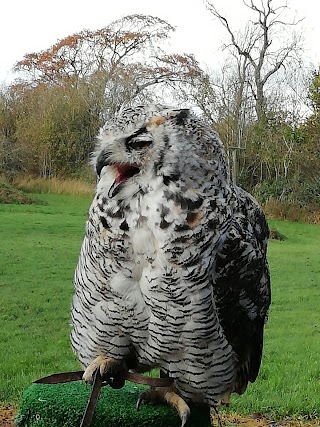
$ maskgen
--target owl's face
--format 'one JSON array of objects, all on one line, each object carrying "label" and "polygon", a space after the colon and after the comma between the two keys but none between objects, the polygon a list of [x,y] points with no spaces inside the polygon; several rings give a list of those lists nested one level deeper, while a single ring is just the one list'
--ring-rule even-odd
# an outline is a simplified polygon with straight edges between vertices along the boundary
[{"label": "owl's face", "polygon": [[174,139],[174,134],[177,130],[177,124],[189,115],[189,110],[184,109],[178,110],[174,110],[158,105],[154,105],[149,107],[136,107],[133,109],[129,108],[125,110],[111,122],[106,124],[101,131],[96,161],[96,171],[99,176],[105,166],[112,170],[114,174],[115,181],[119,184],[127,180],[140,173],[144,173],[150,164],[155,163],[157,159],[166,148],[170,140]]},{"label": "owl's face", "polygon": [[107,173],[115,188],[121,184],[138,183],[140,184],[156,177],[162,176],[167,183],[174,177],[181,179],[189,177],[190,182],[194,182],[208,179],[208,175],[212,169],[212,153],[221,151],[221,143],[214,132],[204,124],[187,109],[172,109],[160,105],[142,106],[126,109],[103,127],[100,134],[95,160],[96,173],[99,177]]}]

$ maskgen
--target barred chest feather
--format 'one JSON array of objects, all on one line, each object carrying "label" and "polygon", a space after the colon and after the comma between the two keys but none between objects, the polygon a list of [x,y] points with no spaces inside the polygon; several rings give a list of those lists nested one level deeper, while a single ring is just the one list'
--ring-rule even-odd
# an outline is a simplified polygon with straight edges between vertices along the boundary
[{"label": "barred chest feather", "polygon": [[[98,192],[90,213],[89,227],[100,269],[108,280],[108,286],[104,293],[106,297],[103,310],[108,314],[108,322],[128,338],[133,346],[140,364],[150,366],[160,366],[174,378],[182,378],[190,384],[180,392],[194,400],[198,399],[203,400],[203,394],[193,390],[194,375],[197,375],[197,381],[206,382],[215,368],[212,358],[214,350],[217,365],[222,364],[221,359],[229,355],[226,367],[228,384],[232,378],[235,360],[230,347],[223,336],[217,317],[211,287],[208,280],[213,258],[209,255],[220,247],[223,241],[223,235],[214,236],[203,224],[207,222],[206,202],[197,194],[178,201],[162,186],[162,179],[156,179],[148,184],[149,191],[145,194],[138,193],[135,184],[127,185],[125,193],[131,196],[127,198],[120,192],[105,205],[103,193]],[[212,391],[215,395],[223,393],[225,384],[219,384],[219,390]],[[196,366],[192,361],[195,355],[200,363]]]}]

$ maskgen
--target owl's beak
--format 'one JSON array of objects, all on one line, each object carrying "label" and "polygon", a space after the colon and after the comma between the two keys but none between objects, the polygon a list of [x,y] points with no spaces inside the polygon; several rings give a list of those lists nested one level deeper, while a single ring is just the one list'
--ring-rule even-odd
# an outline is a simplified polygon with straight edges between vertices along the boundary
[{"label": "owl's beak", "polygon": [[116,178],[115,180],[117,184],[119,184],[125,181],[140,172],[140,169],[136,166],[128,164],[123,164],[125,165],[119,165],[115,166],[116,170]]},{"label": "owl's beak", "polygon": [[129,164],[123,164],[119,165],[112,165],[115,170],[115,179],[108,192],[109,197],[113,197],[118,193],[122,186],[122,185],[125,181],[139,173],[140,171],[139,167]]},{"label": "owl's beak", "polygon": [[98,176],[99,177],[100,177],[102,169],[109,164],[108,161],[108,157],[106,152],[102,151],[99,155],[96,161],[96,172]]}]

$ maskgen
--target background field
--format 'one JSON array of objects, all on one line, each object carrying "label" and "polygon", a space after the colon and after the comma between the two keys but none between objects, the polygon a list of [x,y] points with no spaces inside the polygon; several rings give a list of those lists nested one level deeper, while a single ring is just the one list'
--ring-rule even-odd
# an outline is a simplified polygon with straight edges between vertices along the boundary
[{"label": "background field", "polygon": [[[79,369],[69,345],[69,315],[71,298],[73,291],[72,278],[82,239],[90,198],[71,196],[41,194],[40,199],[47,201],[47,205],[0,205],[0,402],[18,402],[24,389],[35,379],[54,372]],[[284,241],[270,241],[269,260],[271,269],[273,289],[273,301],[269,322],[266,329],[265,352],[262,368],[258,379],[242,397],[234,396],[230,410],[245,414],[259,412],[278,417],[303,415],[310,418],[320,415],[320,312],[319,308],[320,294],[320,259],[319,254],[320,226],[295,223],[271,221],[271,228],[275,227],[288,238]]]}]

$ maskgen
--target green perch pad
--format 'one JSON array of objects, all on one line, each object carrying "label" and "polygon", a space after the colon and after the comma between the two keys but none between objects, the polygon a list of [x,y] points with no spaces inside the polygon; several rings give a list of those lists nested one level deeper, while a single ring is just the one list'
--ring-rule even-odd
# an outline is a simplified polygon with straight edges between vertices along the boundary
[{"label": "green perch pad", "polygon": [[[81,382],[72,382],[60,384],[32,384],[24,393],[19,411],[15,421],[17,427],[79,427],[91,392],[91,386]],[[176,410],[165,404],[155,405],[146,404],[141,406],[139,411],[136,410],[136,402],[141,393],[149,387],[127,383],[122,389],[115,390],[108,386],[103,387],[96,407],[90,427],[180,427],[181,422]],[[210,412],[208,407],[192,405],[190,418],[185,427],[210,427]]]}]

